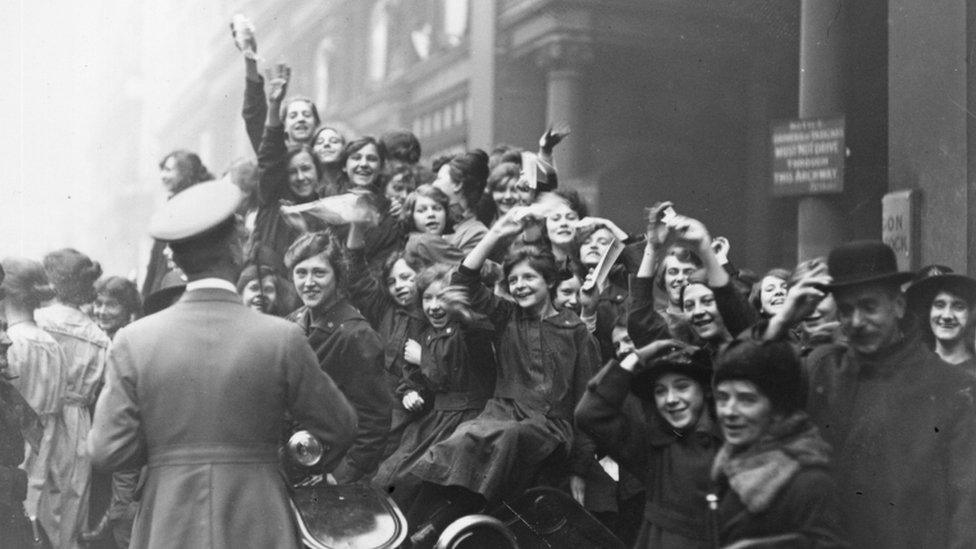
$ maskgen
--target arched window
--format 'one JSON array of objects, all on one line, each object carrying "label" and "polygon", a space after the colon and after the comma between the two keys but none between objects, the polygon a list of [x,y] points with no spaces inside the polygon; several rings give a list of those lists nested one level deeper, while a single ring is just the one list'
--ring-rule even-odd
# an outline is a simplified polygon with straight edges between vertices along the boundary
[{"label": "arched window", "polygon": [[314,64],[314,78],[315,102],[320,113],[324,113],[328,109],[329,89],[330,80],[329,82],[330,69],[329,64],[333,47],[332,39],[326,38],[319,45],[316,51]]},{"label": "arched window", "polygon": [[468,22],[468,13],[469,5],[468,0],[443,0],[443,34],[448,45],[453,46],[459,45],[463,40],[467,32]]},{"label": "arched window", "polygon": [[378,0],[373,6],[370,17],[369,52],[369,76],[371,81],[377,82],[385,79],[387,68],[387,55],[389,23],[387,12],[388,0]]}]

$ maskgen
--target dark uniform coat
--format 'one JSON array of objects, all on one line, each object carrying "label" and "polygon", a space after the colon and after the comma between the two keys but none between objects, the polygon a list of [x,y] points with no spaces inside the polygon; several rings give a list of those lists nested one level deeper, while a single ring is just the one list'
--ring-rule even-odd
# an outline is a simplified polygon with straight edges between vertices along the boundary
[{"label": "dark uniform coat", "polygon": [[302,328],[317,356],[320,368],[330,376],[355,409],[358,419],[358,433],[354,443],[332,475],[341,483],[353,482],[374,474],[381,459],[391,420],[392,398],[383,369],[384,351],[381,339],[356,308],[343,299],[324,312],[313,317],[307,306],[299,309],[288,317]]},{"label": "dark uniform coat", "polygon": [[819,346],[807,359],[810,378],[809,411],[826,439],[834,448],[841,504],[853,547],[862,548],[976,547],[976,438],[972,378],[939,359],[915,337],[910,337],[870,358],[838,345]]},{"label": "dark uniform coat", "polygon": [[237,294],[228,290],[208,288],[190,291],[169,308],[119,330],[109,353],[107,384],[98,401],[88,447],[94,467],[114,470],[148,465],[147,478],[130,541],[134,548],[228,547],[298,547],[296,533],[287,502],[286,487],[279,472],[277,452],[288,415],[324,442],[326,463],[334,465],[350,445],[355,431],[355,414],[332,380],[320,372],[314,354],[300,331],[292,323],[245,308]]}]

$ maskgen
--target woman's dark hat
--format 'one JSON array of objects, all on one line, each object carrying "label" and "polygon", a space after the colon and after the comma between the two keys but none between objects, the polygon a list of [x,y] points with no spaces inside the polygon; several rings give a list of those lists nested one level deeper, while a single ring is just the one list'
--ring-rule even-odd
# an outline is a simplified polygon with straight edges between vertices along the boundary
[{"label": "woman's dark hat", "polygon": [[915,276],[911,284],[906,291],[906,295],[909,307],[918,313],[925,313],[924,319],[938,291],[945,291],[964,299],[969,307],[976,306],[976,279],[963,275],[954,273],[951,268],[940,265],[930,265],[921,269]]},{"label": "woman's dark hat", "polygon": [[706,350],[696,347],[674,350],[663,357],[654,359],[644,366],[638,366],[631,383],[631,389],[634,394],[644,399],[653,401],[654,395],[654,385],[659,378],[668,373],[673,373],[687,376],[700,384],[704,392],[710,387],[712,372],[712,363],[710,354]]},{"label": "woman's dark hat", "polygon": [[789,413],[804,407],[806,403],[806,389],[802,376],[800,359],[792,344],[786,341],[774,341],[764,342],[749,339],[734,341],[717,359],[712,383],[717,387],[722,381],[735,380],[751,381],[772,403],[775,409],[782,412]]},{"label": "woman's dark hat", "polygon": [[825,287],[831,291],[867,283],[882,283],[901,284],[912,279],[913,273],[898,270],[897,261],[893,250],[887,245],[880,241],[860,240],[846,243],[831,250],[827,259],[829,273],[834,281]]}]

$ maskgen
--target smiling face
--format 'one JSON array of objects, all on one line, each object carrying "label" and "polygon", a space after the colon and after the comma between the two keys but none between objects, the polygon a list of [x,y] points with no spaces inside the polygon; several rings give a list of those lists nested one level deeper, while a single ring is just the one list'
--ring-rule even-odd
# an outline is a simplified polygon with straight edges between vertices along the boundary
[{"label": "smiling face", "polygon": [[315,185],[318,179],[318,174],[312,156],[305,149],[292,156],[288,163],[288,176],[289,188],[296,196],[304,198],[312,196],[315,191]]},{"label": "smiling face", "polygon": [[741,448],[749,447],[763,436],[775,420],[771,400],[760,392],[753,382],[742,380],[725,380],[716,385],[714,393],[717,415],[726,443]]},{"label": "smiling face", "polygon": [[882,286],[869,284],[835,291],[834,295],[837,306],[837,317],[843,333],[847,336],[849,345],[857,352],[866,355],[872,355],[896,343],[902,334],[898,324],[905,314],[905,298],[896,290],[889,290]]},{"label": "smiling face", "polygon": [[670,303],[680,307],[681,303],[681,290],[687,283],[689,277],[697,270],[697,266],[693,263],[682,261],[674,255],[668,254],[663,261],[663,271],[664,283]]},{"label": "smiling face", "polygon": [[541,274],[530,266],[527,259],[514,265],[510,271],[507,280],[510,293],[515,300],[519,307],[540,314],[547,306],[551,305],[549,293],[549,285]]},{"label": "smiling face", "polygon": [[448,323],[448,315],[442,295],[445,288],[445,282],[437,280],[431,283],[425,290],[422,297],[422,308],[424,313],[432,327],[439,329],[443,328]]},{"label": "smiling face", "polygon": [[575,275],[570,278],[562,281],[557,285],[554,299],[553,300],[553,306],[557,309],[567,309],[579,314],[581,309],[581,305],[579,299],[579,293],[581,286],[581,282],[578,276]]},{"label": "smiling face", "polygon": [[324,254],[318,254],[295,265],[292,272],[294,284],[304,305],[310,309],[317,311],[324,311],[338,301],[336,273]]},{"label": "smiling face", "polygon": [[320,131],[315,138],[312,149],[314,153],[322,164],[329,164],[337,162],[342,154],[342,150],[345,145],[345,140],[339,133],[329,127]]},{"label": "smiling face", "polygon": [[180,172],[177,157],[170,155],[164,162],[161,168],[160,175],[162,183],[168,194],[174,194],[179,186],[182,176]]},{"label": "smiling face", "polygon": [[408,265],[404,259],[400,258],[392,266],[386,281],[387,288],[390,295],[398,306],[403,307],[407,307],[415,302],[417,289],[416,286],[416,272]]},{"label": "smiling face", "polygon": [[534,196],[534,192],[526,182],[517,177],[511,177],[498,184],[492,192],[492,198],[496,205],[500,216],[505,214],[514,206],[526,206],[532,203]]},{"label": "smiling face", "polygon": [[351,183],[355,187],[364,187],[374,184],[379,175],[381,166],[381,159],[375,145],[371,143],[367,143],[356,151],[352,151],[347,158],[345,166],[345,171]]},{"label": "smiling face", "polygon": [[701,338],[707,341],[721,340],[725,334],[725,328],[717,307],[713,291],[705,285],[700,283],[691,283],[686,286],[684,291],[683,310],[687,316],[695,333]]},{"label": "smiling face", "polygon": [[289,103],[285,111],[284,130],[287,136],[294,142],[306,142],[310,139],[315,126],[315,118],[311,103],[306,100],[298,99]]},{"label": "smiling face", "polygon": [[446,212],[442,204],[428,197],[418,195],[414,204],[413,213],[413,220],[416,231],[434,235],[442,235],[446,226]]},{"label": "smiling face", "polygon": [[130,314],[121,303],[115,298],[106,294],[98,294],[93,304],[93,315],[99,327],[107,334],[113,334],[119,329],[125,326],[129,321]]},{"label": "smiling face", "polygon": [[787,281],[775,276],[767,276],[762,279],[760,287],[760,300],[762,311],[771,316],[783,309],[788,289],[788,285]]},{"label": "smiling face", "polygon": [[269,314],[276,302],[277,294],[274,275],[268,275],[260,280],[256,278],[248,282],[241,291],[242,300],[245,305],[261,313]]},{"label": "smiling face", "polygon": [[665,373],[655,382],[654,391],[654,398],[656,407],[661,416],[676,430],[685,430],[691,428],[697,424],[704,409],[705,399],[703,390],[700,384],[689,377],[675,373]]},{"label": "smiling face", "polygon": [[614,240],[613,234],[608,228],[601,227],[592,232],[585,240],[580,249],[580,258],[582,263],[589,267],[593,267],[597,265],[600,260],[610,247]]},{"label": "smiling face", "polygon": [[565,247],[572,244],[576,233],[576,222],[579,221],[579,216],[568,204],[563,202],[550,211],[546,219],[547,234],[552,245],[558,247]]},{"label": "smiling face", "polygon": [[972,312],[968,303],[958,295],[944,291],[939,291],[934,298],[930,310],[929,321],[933,334],[937,340],[945,344],[953,344],[961,340],[966,334]]}]

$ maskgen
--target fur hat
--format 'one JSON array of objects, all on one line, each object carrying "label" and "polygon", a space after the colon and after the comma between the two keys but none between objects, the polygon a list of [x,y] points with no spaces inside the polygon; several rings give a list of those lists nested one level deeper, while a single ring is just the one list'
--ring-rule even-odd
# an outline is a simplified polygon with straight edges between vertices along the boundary
[{"label": "fur hat", "polygon": [[709,388],[712,375],[712,359],[706,350],[695,347],[689,347],[675,350],[662,357],[651,360],[646,366],[637,369],[631,383],[631,391],[642,399],[653,400],[654,392],[654,386],[657,380],[665,374],[672,373],[684,375],[699,383],[705,392]]},{"label": "fur hat", "polygon": [[720,382],[731,380],[751,381],[772,403],[774,409],[785,414],[801,409],[805,406],[805,385],[802,378],[799,356],[791,344],[786,341],[759,342],[754,340],[736,340],[720,355],[716,363],[713,384],[716,388]]}]

